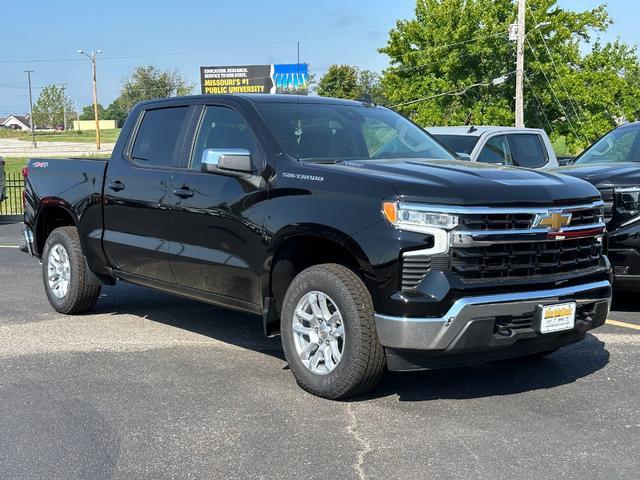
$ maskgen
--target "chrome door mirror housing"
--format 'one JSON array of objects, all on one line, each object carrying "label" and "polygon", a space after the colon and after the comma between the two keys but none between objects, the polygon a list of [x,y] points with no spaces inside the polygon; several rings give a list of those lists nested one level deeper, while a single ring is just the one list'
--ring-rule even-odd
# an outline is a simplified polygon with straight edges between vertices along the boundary
[{"label": "chrome door mirror housing", "polygon": [[217,172],[221,170],[252,174],[253,170],[250,150],[242,148],[229,148],[227,149],[205,149],[202,154],[201,161],[201,171],[211,173]]}]

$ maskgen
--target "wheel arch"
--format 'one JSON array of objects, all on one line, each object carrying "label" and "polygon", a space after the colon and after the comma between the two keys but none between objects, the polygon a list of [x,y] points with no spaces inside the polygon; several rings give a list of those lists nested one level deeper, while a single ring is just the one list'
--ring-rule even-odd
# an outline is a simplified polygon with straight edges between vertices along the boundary
[{"label": "wheel arch", "polygon": [[273,335],[279,333],[280,312],[286,291],[293,278],[301,271],[311,266],[326,263],[337,263],[350,269],[362,279],[370,292],[374,291],[374,274],[370,263],[361,246],[345,233],[328,226],[307,224],[293,228],[286,228],[273,237],[268,250],[262,279],[263,309],[263,320],[265,335]]},{"label": "wheel arch", "polygon": [[60,227],[67,226],[72,226],[77,228],[79,222],[77,216],[70,207],[62,200],[54,198],[43,199],[35,221],[34,242],[34,250],[39,258],[42,254],[46,240],[53,230]]}]

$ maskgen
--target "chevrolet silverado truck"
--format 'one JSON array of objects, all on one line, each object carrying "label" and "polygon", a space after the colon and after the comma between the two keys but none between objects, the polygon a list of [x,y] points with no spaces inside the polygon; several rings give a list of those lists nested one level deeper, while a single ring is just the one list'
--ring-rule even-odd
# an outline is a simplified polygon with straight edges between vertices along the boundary
[{"label": "chevrolet silverado truck", "polygon": [[598,188],[605,203],[605,221],[607,225],[607,233],[605,237],[605,244],[607,255],[612,263],[614,276],[613,286],[615,291],[640,291],[640,121],[620,126],[609,132],[583,152],[571,165],[556,171],[588,181]]},{"label": "chevrolet silverado truck", "polygon": [[68,314],[85,312],[95,304],[102,286],[124,281],[262,316],[265,335],[280,335],[286,358],[298,385],[317,395],[336,400],[372,389],[386,369],[396,371],[456,366],[507,358],[544,355],[584,338],[587,331],[605,323],[611,298],[610,267],[602,252],[603,204],[596,188],[582,180],[543,172],[460,161],[421,128],[391,110],[367,103],[326,98],[268,95],[184,97],[144,102],[132,109],[110,159],[37,159],[29,162],[25,180],[25,249],[41,260],[45,292],[54,310]]}]

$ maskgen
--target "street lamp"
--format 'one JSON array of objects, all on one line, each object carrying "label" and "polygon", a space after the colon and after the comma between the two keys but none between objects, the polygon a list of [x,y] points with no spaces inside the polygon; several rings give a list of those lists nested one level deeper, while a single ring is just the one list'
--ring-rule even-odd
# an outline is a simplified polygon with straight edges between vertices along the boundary
[{"label": "street lamp", "polygon": [[96,126],[96,146],[97,150],[100,150],[100,132],[99,123],[98,108],[97,91],[96,68],[96,55],[103,52],[100,50],[93,51],[89,54],[82,50],[78,50],[78,53],[88,57],[92,64],[93,82],[93,92],[94,114]]}]

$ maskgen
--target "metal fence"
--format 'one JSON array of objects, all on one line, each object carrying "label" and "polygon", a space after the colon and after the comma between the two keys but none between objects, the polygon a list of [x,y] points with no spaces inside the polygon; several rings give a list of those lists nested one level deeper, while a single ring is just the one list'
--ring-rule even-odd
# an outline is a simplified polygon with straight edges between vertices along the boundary
[{"label": "metal fence", "polygon": [[22,215],[23,211],[22,193],[24,188],[24,180],[21,173],[10,173],[5,176],[6,181],[5,198],[0,204],[0,220],[2,216],[9,216]]}]

